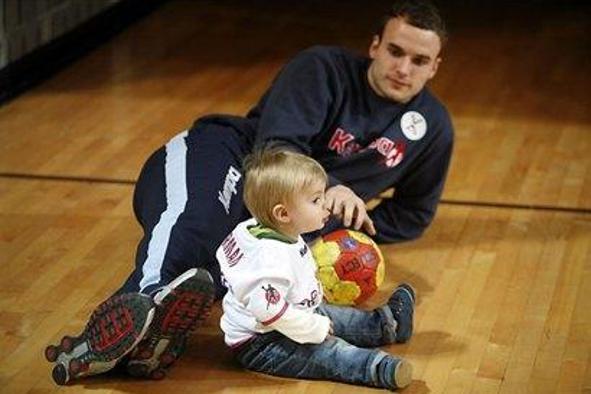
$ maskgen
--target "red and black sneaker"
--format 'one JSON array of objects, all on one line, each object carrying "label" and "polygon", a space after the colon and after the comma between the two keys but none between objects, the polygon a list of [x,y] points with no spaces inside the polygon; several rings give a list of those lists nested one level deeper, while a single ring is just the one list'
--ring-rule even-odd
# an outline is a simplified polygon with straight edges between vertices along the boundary
[{"label": "red and black sneaker", "polygon": [[158,291],[155,295],[153,300],[156,305],[156,314],[149,330],[145,337],[131,353],[127,365],[127,370],[130,375],[138,377],[146,377],[154,379],[161,379],[165,377],[167,367],[173,364],[183,353],[188,336],[193,330],[209,316],[214,298],[214,285],[212,277],[206,270],[194,268],[186,272]]},{"label": "red and black sneaker", "polygon": [[63,385],[72,380],[81,377],[105,372],[113,368],[118,361],[135,347],[142,339],[146,333],[155,313],[155,306],[151,297],[138,293],[130,293],[111,297],[97,307],[92,314],[83,332],[78,337],[64,336],[58,345],[49,345],[45,350],[45,356],[48,361],[56,363],[52,372],[53,380],[59,385]]}]

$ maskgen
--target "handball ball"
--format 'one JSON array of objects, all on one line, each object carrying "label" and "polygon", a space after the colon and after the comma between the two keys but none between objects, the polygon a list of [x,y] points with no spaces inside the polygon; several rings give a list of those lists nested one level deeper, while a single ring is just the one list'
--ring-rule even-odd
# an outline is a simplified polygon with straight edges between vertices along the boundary
[{"label": "handball ball", "polygon": [[385,272],[385,264],[381,251],[375,242],[368,236],[360,232],[343,229],[325,235],[311,247],[318,268],[317,276],[323,287],[324,296],[328,303],[340,305],[356,305],[364,302],[374,294],[383,281]]}]

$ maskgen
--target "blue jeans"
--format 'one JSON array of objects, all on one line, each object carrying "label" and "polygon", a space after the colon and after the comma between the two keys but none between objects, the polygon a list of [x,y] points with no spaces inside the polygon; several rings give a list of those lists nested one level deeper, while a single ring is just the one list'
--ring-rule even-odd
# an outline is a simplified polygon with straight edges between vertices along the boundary
[{"label": "blue jeans", "polygon": [[394,377],[394,369],[398,358],[378,349],[372,348],[395,342],[397,325],[388,306],[384,306],[369,312],[351,308],[323,304],[316,311],[330,318],[333,322],[334,336],[330,336],[321,344],[300,344],[276,331],[258,335],[241,347],[236,356],[241,365],[250,370],[286,377],[330,380],[395,390]]}]

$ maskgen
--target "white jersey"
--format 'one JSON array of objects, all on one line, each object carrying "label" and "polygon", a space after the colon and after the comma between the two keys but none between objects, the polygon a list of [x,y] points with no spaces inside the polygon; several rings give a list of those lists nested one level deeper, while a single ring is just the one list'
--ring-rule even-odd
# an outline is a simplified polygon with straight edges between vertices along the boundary
[{"label": "white jersey", "polygon": [[256,219],[250,219],[239,224],[220,246],[216,254],[228,291],[223,300],[223,314],[221,318],[221,327],[225,335],[225,343],[230,346],[237,346],[258,333],[265,333],[276,330],[299,343],[321,343],[329,333],[330,319],[314,312],[323,299],[322,288],[316,278],[316,266],[308,246],[300,236],[296,242],[290,241],[278,233],[257,224]]}]

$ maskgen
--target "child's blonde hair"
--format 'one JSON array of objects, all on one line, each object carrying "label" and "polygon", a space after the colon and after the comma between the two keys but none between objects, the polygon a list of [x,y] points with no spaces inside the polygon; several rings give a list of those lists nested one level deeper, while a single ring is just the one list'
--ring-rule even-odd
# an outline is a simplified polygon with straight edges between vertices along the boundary
[{"label": "child's blonde hair", "polygon": [[262,224],[275,229],[277,223],[272,212],[274,206],[278,204],[289,204],[300,191],[309,187],[315,182],[319,181],[327,183],[327,176],[325,170],[318,162],[311,158],[302,154],[277,148],[267,148],[258,150],[247,156],[244,162],[244,167],[246,174],[243,197],[245,204],[253,216]]}]

